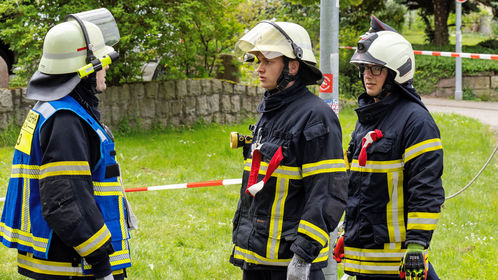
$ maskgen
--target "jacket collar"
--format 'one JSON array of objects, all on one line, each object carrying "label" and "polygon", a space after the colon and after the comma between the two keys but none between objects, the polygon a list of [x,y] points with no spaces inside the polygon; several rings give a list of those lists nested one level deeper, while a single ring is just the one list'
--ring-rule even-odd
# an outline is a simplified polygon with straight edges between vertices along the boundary
[{"label": "jacket collar", "polygon": [[399,99],[399,93],[395,92],[378,102],[374,102],[376,101],[365,92],[358,97],[358,103],[359,107],[355,110],[358,116],[358,121],[363,124],[368,124],[383,118],[387,113],[391,111]]},{"label": "jacket collar", "polygon": [[305,91],[302,90],[306,87],[297,79],[294,84],[290,87],[278,92],[267,91],[265,92],[262,100],[258,106],[258,112],[263,113],[274,111],[290,103],[302,95]]}]

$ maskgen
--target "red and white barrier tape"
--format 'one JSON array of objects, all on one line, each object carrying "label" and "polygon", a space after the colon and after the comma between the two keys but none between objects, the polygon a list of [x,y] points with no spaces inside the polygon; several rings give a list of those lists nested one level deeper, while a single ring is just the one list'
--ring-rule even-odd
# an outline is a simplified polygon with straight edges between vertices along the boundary
[{"label": "red and white barrier tape", "polygon": [[[468,58],[479,59],[498,60],[498,55],[496,54],[487,54],[465,53],[448,52],[436,51],[426,51],[414,50],[414,54],[421,55],[439,56],[450,57],[455,57]],[[342,48],[347,49],[351,49],[355,50],[357,48],[355,47],[339,47]]]},{"label": "red and white barrier tape", "polygon": [[233,185],[242,183],[242,179],[230,179],[210,181],[198,182],[178,184],[174,184],[157,186],[146,187],[132,188],[125,188],[125,192],[136,192],[145,191],[166,190],[173,189],[194,188],[203,187],[218,186]]},{"label": "red and white barrier tape", "polygon": [[[210,181],[196,182],[179,184],[175,184],[156,186],[147,187],[131,188],[125,188],[125,192],[140,192],[144,191],[167,190],[176,189],[193,188],[204,187],[219,186],[234,185],[243,183],[240,177],[239,179],[232,179],[218,180]],[[5,201],[5,197],[0,197],[0,202]]]}]

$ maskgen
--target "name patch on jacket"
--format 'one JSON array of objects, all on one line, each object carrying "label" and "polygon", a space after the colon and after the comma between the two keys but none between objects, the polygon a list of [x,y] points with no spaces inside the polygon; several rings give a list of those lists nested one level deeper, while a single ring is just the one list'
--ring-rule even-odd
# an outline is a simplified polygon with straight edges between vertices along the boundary
[{"label": "name patch on jacket", "polygon": [[28,155],[30,155],[31,149],[31,145],[33,137],[34,132],[39,118],[39,114],[32,110],[29,112],[21,129],[20,132],[15,148],[16,149]]}]

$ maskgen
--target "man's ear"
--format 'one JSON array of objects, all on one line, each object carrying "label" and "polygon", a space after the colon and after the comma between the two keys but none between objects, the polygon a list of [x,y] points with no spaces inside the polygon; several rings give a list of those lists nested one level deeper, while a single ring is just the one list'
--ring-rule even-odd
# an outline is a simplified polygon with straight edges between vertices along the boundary
[{"label": "man's ear", "polygon": [[289,74],[291,75],[295,75],[297,74],[299,70],[300,64],[298,60],[290,60],[289,65]]}]

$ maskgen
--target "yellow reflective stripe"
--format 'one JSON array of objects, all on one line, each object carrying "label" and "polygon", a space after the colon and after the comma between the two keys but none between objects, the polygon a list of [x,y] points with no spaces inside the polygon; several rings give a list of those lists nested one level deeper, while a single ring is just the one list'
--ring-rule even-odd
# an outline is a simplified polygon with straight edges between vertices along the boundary
[{"label": "yellow reflective stripe", "polygon": [[394,242],[398,243],[403,241],[406,237],[406,233],[404,221],[404,213],[403,176],[403,172],[392,172],[387,174],[387,179],[389,195],[390,199],[386,207],[387,226],[389,235],[390,242]]},{"label": "yellow reflective stripe", "polygon": [[302,169],[303,177],[305,177],[323,173],[342,172],[346,172],[346,167],[345,163],[343,159],[333,159],[331,160],[325,160],[313,163],[303,164]]},{"label": "yellow reflective stripe", "polygon": [[267,258],[274,259],[278,258],[278,254],[283,224],[284,210],[285,201],[288,193],[289,181],[284,178],[278,178],[277,180],[274,201],[272,207],[270,219],[269,236],[267,243]]},{"label": "yellow reflective stripe", "polygon": [[81,244],[73,248],[80,254],[80,255],[84,257],[90,254],[102,246],[105,242],[111,238],[111,234],[106,225],[104,224],[102,228],[98,231],[91,237],[87,240]]},{"label": "yellow reflective stripe", "polygon": [[14,229],[9,227],[4,223],[0,223],[0,234],[3,238],[12,243],[17,243],[26,246],[31,247],[35,250],[41,252],[46,252],[48,247],[49,240],[47,239],[33,236],[32,233],[22,231],[18,229]]},{"label": "yellow reflective stripe", "polygon": [[[303,178],[301,168],[297,167],[279,165],[276,170],[272,173],[272,177],[291,179],[299,180]],[[259,174],[264,175],[266,175],[266,172],[268,167],[268,163],[264,162],[261,162],[260,167]],[[244,170],[247,171],[251,171],[251,167],[252,159],[248,159],[245,161]]]},{"label": "yellow reflective stripe", "polygon": [[371,262],[362,262],[345,259],[344,262],[344,270],[346,271],[359,273],[366,274],[388,274],[399,275],[399,271],[398,271],[400,263],[399,260],[391,262],[383,262],[379,263]]},{"label": "yellow reflective stripe", "polygon": [[30,179],[24,177],[23,182],[22,199],[21,220],[21,230],[25,232],[30,232],[31,230],[30,217]]},{"label": "yellow reflective stripe", "polygon": [[40,179],[53,176],[70,175],[86,175],[91,176],[89,165],[87,161],[59,161],[61,162],[56,162],[45,164],[40,167]]},{"label": "yellow reflective stripe", "polygon": [[378,161],[367,161],[365,166],[360,166],[358,160],[354,159],[351,165],[351,171],[365,172],[376,173],[384,173],[391,172],[402,171],[404,165],[402,160]]},{"label": "yellow reflective stripe", "polygon": [[287,266],[291,260],[292,259],[272,259],[264,257],[261,256],[254,252],[235,246],[234,248],[234,252],[233,257],[236,259],[244,260],[246,262],[256,264],[270,265],[279,266]]},{"label": "yellow reflective stripe", "polygon": [[[401,243],[397,243],[394,247],[398,247],[398,249],[368,249],[349,247],[344,247],[344,252],[345,256],[344,261],[344,270],[354,272],[368,274],[398,274],[399,265],[401,259],[407,250],[399,248]],[[389,242],[385,246],[386,247],[390,246]],[[426,249],[424,253],[428,252]]]},{"label": "yellow reflective stripe", "polygon": [[299,225],[298,232],[306,235],[310,237],[318,242],[323,246],[325,246],[329,241],[329,235],[325,231],[309,222],[304,220],[301,220]]},{"label": "yellow reflective stripe", "polygon": [[121,183],[120,181],[112,182],[101,182],[93,181],[94,191],[94,195],[99,196],[123,196],[123,192]]},{"label": "yellow reflective stripe", "polygon": [[421,212],[409,212],[408,214],[407,227],[408,230],[433,230],[435,229],[440,216],[440,213]]},{"label": "yellow reflective stripe", "polygon": [[16,165],[12,165],[11,174],[11,178],[19,178],[38,179],[39,177],[40,169],[41,168],[37,165],[36,165],[14,164]]},{"label": "yellow reflective stripe", "polygon": [[327,244],[327,246],[321,249],[319,255],[313,261],[313,263],[321,262],[322,261],[327,261],[328,259],[329,251],[329,247]]},{"label": "yellow reflective stripe", "polygon": [[37,259],[30,256],[33,254],[26,255],[18,254],[18,266],[27,270],[42,274],[54,275],[63,276],[83,276],[81,265],[73,267],[71,263],[49,261]]},{"label": "yellow reflective stripe", "polygon": [[404,154],[403,155],[404,161],[405,163],[421,154],[431,151],[442,149],[442,145],[440,140],[439,138],[435,138],[433,139],[429,139],[421,142],[417,144],[413,145],[406,149]]},{"label": "yellow reflective stripe", "polygon": [[396,249],[366,249],[350,247],[345,247],[344,250],[345,257],[349,259],[363,261],[400,261],[405,254],[405,250],[400,248]]},{"label": "yellow reflective stripe", "polygon": [[123,204],[124,206],[124,201],[122,196],[119,196],[119,206],[120,224],[122,236],[122,248],[126,248],[126,244],[125,244],[127,236],[126,233],[125,224],[124,211]]}]

